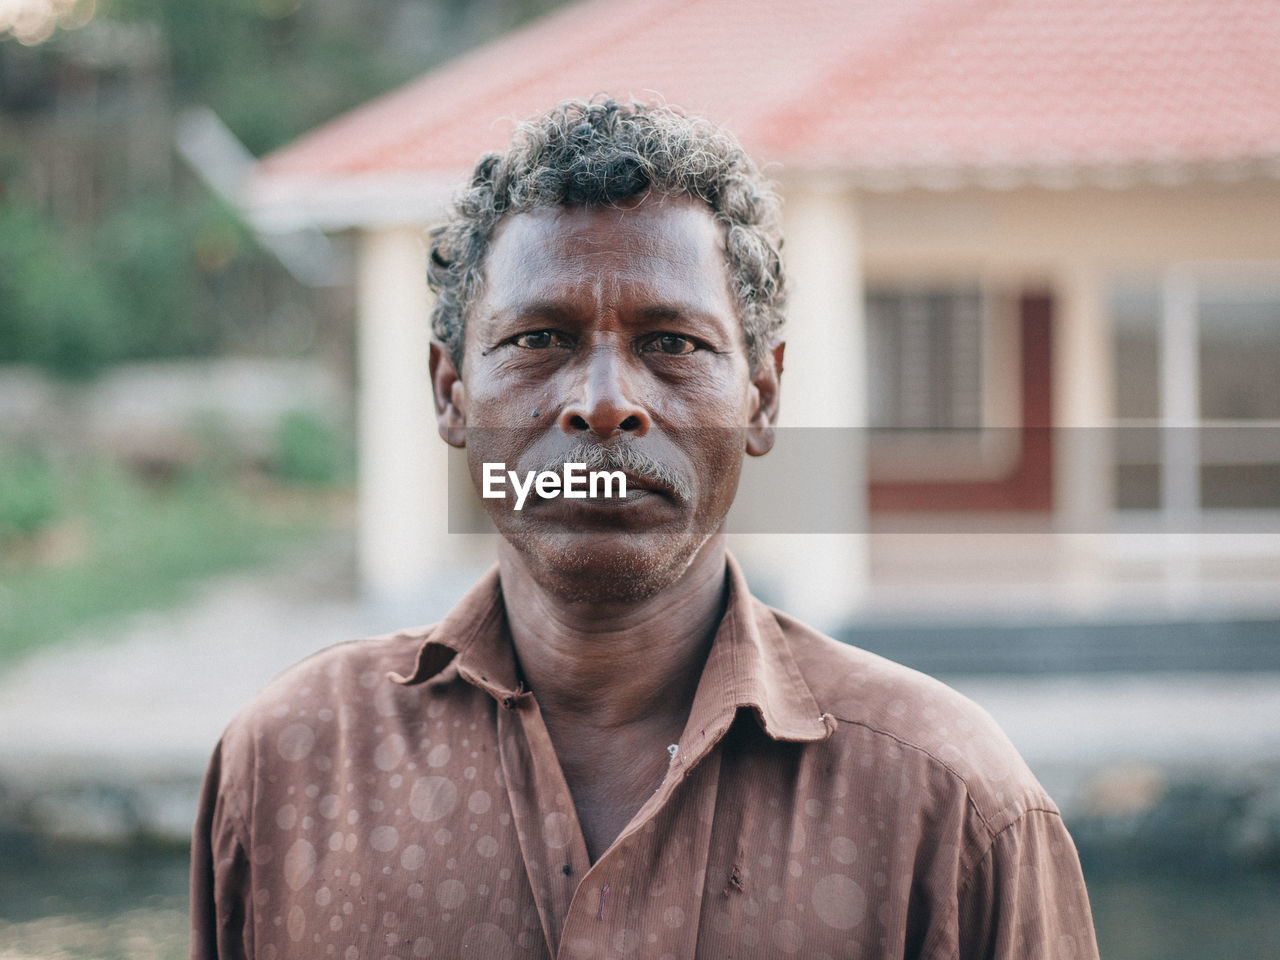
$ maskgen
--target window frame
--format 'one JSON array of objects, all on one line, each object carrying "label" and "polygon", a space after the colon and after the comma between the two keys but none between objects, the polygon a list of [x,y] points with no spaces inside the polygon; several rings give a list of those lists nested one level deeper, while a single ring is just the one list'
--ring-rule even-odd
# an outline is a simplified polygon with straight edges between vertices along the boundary
[{"label": "window frame", "polygon": [[[988,482],[1001,479],[1017,466],[1021,450],[1022,404],[1020,320],[1016,293],[972,274],[870,277],[865,281],[863,298],[867,327],[868,480],[873,483],[950,482]],[[873,401],[871,364],[875,362],[872,341],[872,297],[886,292],[907,297],[924,297],[952,291],[964,295],[978,293],[978,422],[972,427],[871,427]]]}]

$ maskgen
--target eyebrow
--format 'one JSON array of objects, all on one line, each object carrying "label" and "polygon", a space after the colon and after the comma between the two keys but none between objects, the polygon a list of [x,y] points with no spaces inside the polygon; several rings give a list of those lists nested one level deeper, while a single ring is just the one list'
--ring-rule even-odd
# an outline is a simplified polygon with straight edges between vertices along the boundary
[{"label": "eyebrow", "polygon": [[701,312],[684,306],[656,305],[655,306],[645,307],[638,311],[638,315],[643,319],[649,321],[659,321],[676,319],[685,316],[698,316]]},{"label": "eyebrow", "polygon": [[647,323],[658,323],[675,320],[682,318],[717,325],[725,319],[713,310],[706,309],[692,302],[678,302],[671,304],[659,304],[641,308],[636,312],[639,319]]},{"label": "eyebrow", "polygon": [[518,303],[514,305],[500,308],[487,315],[488,322],[500,324],[525,322],[531,320],[554,322],[564,322],[572,319],[576,311],[568,308],[562,303],[546,301],[535,301],[528,303]]}]

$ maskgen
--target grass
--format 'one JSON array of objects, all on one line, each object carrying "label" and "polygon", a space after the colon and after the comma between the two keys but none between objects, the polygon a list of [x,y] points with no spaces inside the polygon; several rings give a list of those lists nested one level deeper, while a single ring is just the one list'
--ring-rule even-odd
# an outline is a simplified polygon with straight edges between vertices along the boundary
[{"label": "grass", "polygon": [[327,515],[320,496],[311,491],[293,491],[277,487],[252,489],[215,472],[198,470],[160,485],[143,484],[113,464],[95,463],[74,472],[59,472],[60,520],[37,540],[0,545],[0,669],[27,652],[59,641],[93,625],[142,610],[171,607],[190,595],[192,586],[206,577],[263,564],[323,529]]}]

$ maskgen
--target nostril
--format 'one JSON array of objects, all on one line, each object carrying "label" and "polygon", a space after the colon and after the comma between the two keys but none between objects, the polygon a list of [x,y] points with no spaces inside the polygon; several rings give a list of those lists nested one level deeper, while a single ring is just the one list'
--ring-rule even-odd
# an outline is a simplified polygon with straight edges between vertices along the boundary
[{"label": "nostril", "polygon": [[624,431],[633,431],[638,429],[640,425],[640,419],[635,415],[631,415],[626,418],[619,424],[619,428]]},{"label": "nostril", "polygon": [[576,430],[582,431],[586,431],[590,429],[589,425],[583,417],[575,414],[571,416],[569,422],[571,427]]}]

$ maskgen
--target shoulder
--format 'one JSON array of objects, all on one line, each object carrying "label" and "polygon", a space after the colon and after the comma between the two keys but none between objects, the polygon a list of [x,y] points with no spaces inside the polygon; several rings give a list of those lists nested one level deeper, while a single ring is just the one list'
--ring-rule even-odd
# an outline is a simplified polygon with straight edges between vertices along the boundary
[{"label": "shoulder", "polygon": [[405,699],[420,699],[422,687],[406,687],[393,679],[412,672],[418,650],[434,631],[434,625],[338,644],[322,650],[281,672],[232,718],[223,735],[221,746],[224,776],[259,772],[274,761],[296,761],[314,753],[321,758],[332,745],[326,742],[340,733],[368,727],[372,733],[375,724],[363,722],[365,718],[397,712]]},{"label": "shoulder", "polygon": [[822,712],[835,719],[834,747],[860,740],[890,744],[887,754],[879,751],[872,755],[897,756],[909,753],[926,768],[932,784],[962,792],[992,836],[1030,811],[1042,810],[1057,814],[1057,809],[1000,727],[982,707],[942,682],[870,652],[830,638],[777,610],[772,611],[800,672]]}]

